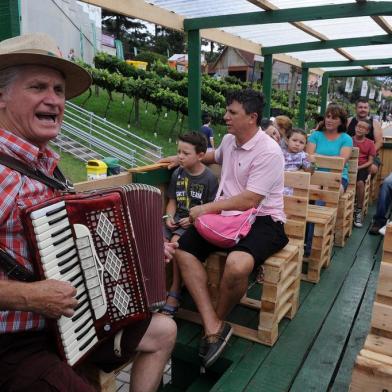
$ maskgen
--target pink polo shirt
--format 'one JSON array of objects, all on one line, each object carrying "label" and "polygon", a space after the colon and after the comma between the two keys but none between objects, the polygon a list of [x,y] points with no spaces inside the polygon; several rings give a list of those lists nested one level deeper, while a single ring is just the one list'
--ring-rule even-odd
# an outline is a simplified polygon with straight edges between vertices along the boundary
[{"label": "pink polo shirt", "polygon": [[215,152],[215,161],[222,166],[222,173],[221,178],[224,179],[222,195],[226,198],[232,197],[246,190],[265,196],[262,206],[257,216],[263,216],[270,215],[274,221],[280,221],[285,222],[285,218],[283,202],[284,176],[284,158],[280,146],[269,136],[259,129],[254,137],[242,146],[237,146],[235,136],[229,134],[225,135],[219,147]]}]

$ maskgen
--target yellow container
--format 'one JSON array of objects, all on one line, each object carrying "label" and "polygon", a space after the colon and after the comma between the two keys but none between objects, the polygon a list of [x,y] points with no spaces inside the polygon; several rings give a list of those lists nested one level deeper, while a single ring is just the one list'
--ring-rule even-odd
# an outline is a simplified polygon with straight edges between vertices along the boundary
[{"label": "yellow container", "polygon": [[132,65],[136,68],[146,70],[148,65],[148,62],[132,60],[126,60],[127,63]]},{"label": "yellow container", "polygon": [[107,176],[107,170],[108,168],[106,163],[100,160],[89,160],[86,165],[87,171],[87,181],[99,179],[108,177]]}]

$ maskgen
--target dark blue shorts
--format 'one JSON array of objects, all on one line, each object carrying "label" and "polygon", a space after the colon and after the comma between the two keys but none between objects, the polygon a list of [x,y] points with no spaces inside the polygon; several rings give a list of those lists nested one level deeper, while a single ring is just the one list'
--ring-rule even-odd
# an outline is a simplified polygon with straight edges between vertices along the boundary
[{"label": "dark blue shorts", "polygon": [[255,266],[262,264],[266,259],[284,247],[288,243],[288,239],[284,231],[284,226],[282,222],[274,222],[270,216],[257,217],[248,235],[242,239],[234,247],[227,249],[220,248],[206,241],[197,231],[193,225],[181,236],[179,243],[179,249],[188,252],[202,262],[205,261],[208,255],[216,251],[225,251],[229,252],[238,251],[242,251],[251,254],[255,261]]}]

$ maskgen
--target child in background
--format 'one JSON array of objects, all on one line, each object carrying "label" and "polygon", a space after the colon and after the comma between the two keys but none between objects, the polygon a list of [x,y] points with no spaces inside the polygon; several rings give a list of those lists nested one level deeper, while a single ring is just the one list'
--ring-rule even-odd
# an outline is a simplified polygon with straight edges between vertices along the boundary
[{"label": "child in background", "polygon": [[[201,132],[190,132],[179,137],[178,146],[178,156],[180,166],[173,172],[168,190],[168,196],[169,200],[166,208],[165,223],[165,237],[172,242],[177,242],[179,238],[191,224],[189,221],[189,209],[197,205],[201,205],[213,201],[215,198],[218,187],[218,181],[214,174],[201,161],[204,156],[207,149],[207,139]],[[172,261],[173,271],[173,277],[172,284],[167,294],[167,298],[166,303],[160,311],[162,313],[173,317],[177,311],[180,298],[181,280],[178,266],[174,257]]]},{"label": "child in background", "polygon": [[[306,132],[301,129],[297,128],[293,128],[287,135],[287,147],[282,149],[285,161],[285,171],[295,171],[302,170],[313,173],[315,169],[314,156],[309,156],[304,150],[306,145],[307,137]],[[292,195],[292,188],[285,187],[284,192],[285,195]]]},{"label": "child in background", "polygon": [[354,213],[354,221],[353,223],[355,227],[362,227],[362,209],[363,205],[366,180],[369,174],[369,168],[373,163],[376,152],[375,143],[366,137],[370,130],[370,124],[368,121],[360,120],[356,125],[355,130],[355,134],[353,137],[353,146],[359,148],[358,169],[356,187],[356,201]]}]

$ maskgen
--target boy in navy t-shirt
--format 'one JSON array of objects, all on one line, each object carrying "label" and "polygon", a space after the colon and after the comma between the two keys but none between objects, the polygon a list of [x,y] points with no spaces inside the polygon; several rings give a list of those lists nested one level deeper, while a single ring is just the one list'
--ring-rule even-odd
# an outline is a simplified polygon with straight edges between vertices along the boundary
[{"label": "boy in navy t-shirt", "polygon": [[[201,161],[204,156],[207,149],[207,141],[203,134],[199,132],[190,132],[179,137],[177,154],[179,159],[180,166],[173,172],[168,190],[168,196],[169,200],[166,207],[165,224],[165,237],[172,242],[177,242],[179,238],[191,224],[189,220],[189,209],[195,206],[204,204],[214,200],[218,187],[218,182],[216,176]],[[173,279],[172,284],[169,290],[166,303],[161,310],[162,313],[172,316],[177,312],[180,295],[181,281],[178,267],[174,257],[172,261],[173,269]]]}]

